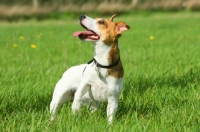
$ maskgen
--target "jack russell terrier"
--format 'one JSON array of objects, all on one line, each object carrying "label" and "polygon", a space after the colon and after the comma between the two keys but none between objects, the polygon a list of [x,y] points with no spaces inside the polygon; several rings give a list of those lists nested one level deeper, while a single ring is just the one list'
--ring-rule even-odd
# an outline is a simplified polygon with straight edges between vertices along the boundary
[{"label": "jack russell terrier", "polygon": [[81,26],[87,30],[85,31],[80,31],[73,33],[73,36],[78,36],[80,40],[93,42],[94,48],[94,56],[92,60],[86,64],[71,67],[66,71],[56,85],[50,107],[51,120],[54,119],[57,112],[65,102],[69,101],[73,101],[72,106],[72,110],[73,114],[80,110],[81,106],[86,104],[89,108],[93,113],[99,106],[99,102],[108,101],[107,110],[108,122],[112,123],[116,113],[118,106],[118,100],[123,87],[124,79],[124,72],[121,60],[120,59],[120,54],[118,40],[122,34],[122,32],[131,28],[124,22],[113,22],[113,18],[117,15],[113,15],[109,20],[100,18],[93,19],[85,15],[81,15],[79,18]]}]

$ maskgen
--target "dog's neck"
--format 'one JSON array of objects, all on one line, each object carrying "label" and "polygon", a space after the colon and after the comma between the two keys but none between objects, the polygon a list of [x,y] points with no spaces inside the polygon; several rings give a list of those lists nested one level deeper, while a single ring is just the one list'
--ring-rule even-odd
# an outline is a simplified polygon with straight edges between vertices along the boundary
[{"label": "dog's neck", "polygon": [[107,45],[109,44],[105,44],[99,41],[94,43],[93,42],[95,50],[94,55],[94,57],[97,61],[98,62],[103,65],[110,65],[114,63],[118,60],[120,56],[118,44],[118,41],[112,42],[114,43]]}]

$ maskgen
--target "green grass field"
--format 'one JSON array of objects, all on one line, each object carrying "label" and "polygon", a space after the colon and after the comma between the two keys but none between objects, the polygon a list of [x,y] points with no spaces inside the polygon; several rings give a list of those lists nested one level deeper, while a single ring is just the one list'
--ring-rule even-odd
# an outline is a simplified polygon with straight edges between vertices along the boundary
[{"label": "green grass field", "polygon": [[125,132],[144,131],[149,132],[172,132],[176,131],[183,132],[195,132],[200,131],[200,13],[194,13],[183,12],[179,13],[164,13],[130,14],[126,16],[117,17],[115,21],[123,20],[132,28],[125,32],[119,41],[120,47],[121,57],[125,71],[125,84],[120,98],[119,107],[116,118],[112,126],[107,125],[106,112],[106,102],[97,112],[92,114],[84,107],[75,117],[71,112],[71,103],[64,105],[54,122],[49,123],[49,106],[54,88],[55,84],[60,78],[65,70],[74,65],[88,62],[93,56],[93,46],[89,43],[80,41],[72,36],[73,31],[82,30],[82,28],[77,20],[63,21],[65,20],[51,21],[50,20],[39,22],[33,21],[13,23],[0,22],[0,132],[7,132],[76,132],[98,132],[102,131]]}]

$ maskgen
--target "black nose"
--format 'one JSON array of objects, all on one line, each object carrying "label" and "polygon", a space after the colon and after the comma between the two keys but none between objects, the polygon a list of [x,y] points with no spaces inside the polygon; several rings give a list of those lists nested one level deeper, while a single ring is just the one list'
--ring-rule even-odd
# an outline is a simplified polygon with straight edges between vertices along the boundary
[{"label": "black nose", "polygon": [[84,15],[80,15],[79,20],[82,20],[86,18],[86,16]]}]

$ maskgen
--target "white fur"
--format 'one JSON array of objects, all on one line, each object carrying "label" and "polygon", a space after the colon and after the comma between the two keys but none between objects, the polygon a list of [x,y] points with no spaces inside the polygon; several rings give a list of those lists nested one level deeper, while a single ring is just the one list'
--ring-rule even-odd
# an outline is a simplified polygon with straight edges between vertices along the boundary
[{"label": "white fur", "polygon": [[[90,108],[91,112],[93,112],[99,107],[99,102],[103,102],[108,101],[107,109],[108,123],[112,123],[113,120],[118,107],[118,101],[120,94],[122,90],[124,79],[122,78],[118,79],[108,75],[107,70],[108,69],[100,68],[99,74],[100,72],[100,78],[98,75],[98,71],[96,70],[96,66],[93,61],[91,64],[84,64],[77,66],[72,67],[66,71],[56,85],[53,96],[50,106],[51,120],[54,119],[57,112],[65,102],[69,101],[73,101],[72,107],[72,111],[74,114],[79,111],[82,105],[92,106]],[[96,41],[93,41],[94,48],[95,50],[94,57],[99,63],[104,65],[108,65],[108,59],[107,61],[108,54],[112,46],[105,45],[102,41],[100,35],[100,39]],[[86,17],[82,22],[87,28],[92,30],[99,34],[99,30],[96,25],[96,20],[89,17]],[[73,99],[73,93],[75,94]]]}]

